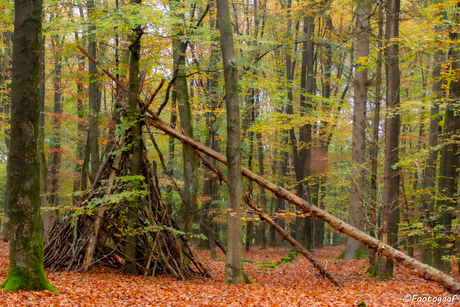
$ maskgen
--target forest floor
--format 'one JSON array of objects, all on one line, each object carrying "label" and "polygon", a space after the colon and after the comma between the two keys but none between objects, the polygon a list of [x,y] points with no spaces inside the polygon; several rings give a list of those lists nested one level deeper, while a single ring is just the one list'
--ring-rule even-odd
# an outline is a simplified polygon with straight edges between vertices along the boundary
[{"label": "forest floor", "polygon": [[[49,280],[59,290],[59,294],[47,292],[30,292],[24,291],[6,293],[0,290],[0,306],[171,306],[322,306],[460,306],[460,296],[454,303],[438,302],[439,299],[451,300],[455,297],[438,284],[421,279],[404,266],[397,265],[395,269],[395,279],[383,282],[373,279],[366,278],[367,260],[339,260],[334,258],[344,249],[340,247],[326,247],[314,253],[330,271],[341,279],[345,286],[339,289],[319,275],[305,258],[298,256],[292,263],[277,266],[276,269],[259,267],[256,263],[244,262],[245,272],[254,283],[228,286],[224,284],[225,276],[225,263],[222,252],[217,253],[221,260],[210,260],[208,251],[198,251],[216,275],[214,279],[197,276],[187,281],[179,281],[169,276],[150,277],[128,276],[120,274],[115,270],[104,268],[95,268],[87,274],[59,272],[47,273]],[[244,259],[250,259],[257,262],[278,262],[289,253],[290,248],[269,248],[265,250],[255,248],[248,252],[244,252]],[[7,277],[9,244],[0,242],[0,281]],[[404,302],[406,295],[411,295],[412,302]],[[416,302],[420,300],[430,301],[425,303]],[[460,282],[458,275],[454,276]]]}]

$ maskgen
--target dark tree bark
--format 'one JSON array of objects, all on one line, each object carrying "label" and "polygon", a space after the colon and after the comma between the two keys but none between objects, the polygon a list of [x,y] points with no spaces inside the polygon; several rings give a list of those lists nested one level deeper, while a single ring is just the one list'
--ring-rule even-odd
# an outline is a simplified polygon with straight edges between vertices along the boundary
[{"label": "dark tree bark", "polygon": [[[391,246],[395,245],[398,240],[398,224],[400,219],[399,208],[399,190],[400,184],[399,167],[395,167],[399,160],[399,150],[400,118],[399,112],[400,102],[400,76],[398,56],[399,56],[399,44],[397,40],[399,36],[399,26],[400,0],[388,0],[387,5],[386,38],[387,44],[385,51],[387,87],[387,107],[388,113],[386,121],[385,146],[384,187],[384,193],[382,219],[383,233],[383,242]],[[393,276],[394,262],[388,258],[382,257],[379,267],[379,278],[385,279]]]},{"label": "dark tree bark", "polygon": [[[89,84],[88,89],[89,111],[89,125],[88,144],[90,155],[91,169],[90,173],[92,178],[95,178],[100,166],[99,155],[98,134],[98,124],[99,110],[97,101],[98,97],[97,68],[95,64],[89,60]],[[94,15],[95,5],[94,0],[87,1],[88,17],[90,21],[90,25],[88,30],[89,34],[89,41],[88,52],[90,56],[96,59],[96,39],[95,41],[96,32],[95,19]]]},{"label": "dark tree bark", "polygon": [[[50,200],[50,204],[55,208],[59,206],[59,176],[61,160],[61,140],[60,135],[62,107],[61,103],[62,97],[61,86],[62,78],[62,61],[60,53],[61,44],[59,35],[54,35],[51,39],[53,48],[54,62],[53,90],[54,94],[53,97],[54,101],[53,110],[53,129],[51,145],[51,179]],[[59,209],[54,209],[54,218],[59,218]]]},{"label": "dark tree bark", "polygon": [[[131,137],[131,146],[132,154],[130,166],[130,172],[132,176],[138,176],[142,175],[141,167],[143,158],[142,151],[142,122],[138,117],[139,115],[137,98],[139,91],[139,72],[140,54],[142,30],[138,26],[129,38],[131,43],[129,47],[130,52],[129,73],[129,79],[128,114],[131,125],[130,127]],[[137,274],[136,261],[136,237],[135,233],[137,228],[138,212],[138,207],[141,202],[138,195],[131,203],[128,209],[127,218],[127,225],[129,230],[126,236],[124,273],[133,275]],[[132,182],[133,188],[136,191],[141,189],[138,183]],[[131,0],[129,4],[140,4],[142,0]]]},{"label": "dark tree bark", "polygon": [[[429,145],[431,149],[428,159],[423,181],[424,189],[428,190],[425,196],[424,209],[424,225],[426,229],[431,229],[430,217],[432,217],[435,209],[434,189],[436,181],[436,164],[438,157],[438,150],[434,148],[438,145],[439,129],[439,105],[443,97],[445,97],[442,87],[444,81],[441,74],[442,68],[442,64],[445,59],[445,53],[440,47],[433,56],[434,65],[432,71],[432,75],[433,81],[432,88],[433,102],[430,111],[429,142]],[[433,250],[426,244],[420,245],[421,258],[421,262],[431,265],[433,264],[433,253],[437,253],[438,247],[434,247]],[[428,239],[432,236],[429,234],[422,234],[421,239]],[[435,31],[439,33],[442,29],[436,26]]]},{"label": "dark tree bark", "polygon": [[[456,242],[448,237],[453,235],[452,228],[452,221],[455,217],[454,211],[458,208],[458,190],[459,178],[458,174],[459,160],[460,118],[458,104],[460,97],[460,80],[457,78],[450,81],[449,97],[445,113],[443,129],[442,133],[443,137],[443,144],[440,153],[440,167],[438,183],[438,191],[441,198],[438,202],[440,216],[437,221],[440,238],[438,238],[436,243],[440,244],[440,248],[434,251],[433,260],[433,266],[441,271],[451,271],[450,261],[443,261],[442,257],[453,254],[448,245]],[[460,35],[457,30],[452,29],[450,34],[451,46],[449,52],[449,56],[452,61],[450,71],[457,73],[460,69],[460,51],[457,44]],[[457,9],[454,20],[458,21],[459,15],[460,3],[456,3],[456,9]],[[460,247],[460,239],[457,238],[457,246]],[[460,214],[457,214],[460,219]]]},{"label": "dark tree bark", "polygon": [[[311,15],[304,18],[304,34],[306,37],[303,46],[302,58],[301,79],[301,84],[300,107],[302,116],[308,115],[313,108],[312,101],[312,95],[314,95],[315,84],[314,63],[314,47],[313,36],[315,25],[315,17]],[[299,161],[300,165],[299,169],[302,173],[298,175],[302,180],[312,175],[312,127],[309,123],[300,127],[299,134],[299,138],[302,148],[300,151],[300,157]],[[306,217],[304,221],[304,229],[299,228],[296,230],[297,236],[297,241],[304,243],[307,249],[313,249],[313,230],[311,217]],[[301,184],[297,189],[297,195],[305,200],[309,197]]]},{"label": "dark tree bark", "polygon": [[[80,77],[76,79],[77,91],[77,113],[79,121],[77,126],[78,134],[76,153],[78,160],[75,166],[74,170],[75,172],[73,186],[73,194],[72,202],[74,206],[78,203],[80,197],[75,194],[81,189],[81,181],[82,163],[84,158],[85,152],[85,140],[83,136],[87,135],[87,131],[86,127],[84,123],[84,111],[83,107],[84,97],[85,92],[84,89],[84,84]],[[78,63],[78,67],[81,72],[85,70],[84,56],[80,55],[77,58]],[[77,32],[75,32],[75,38],[78,42],[79,36]]]},{"label": "dark tree bark", "polygon": [[45,290],[56,292],[46,277],[43,267],[43,241],[42,220],[40,206],[40,188],[39,123],[40,105],[39,86],[41,41],[42,19],[42,4],[41,0],[33,1],[16,0],[15,5],[15,16],[12,61],[12,93],[11,128],[10,171],[8,175],[10,179],[10,202],[11,206],[10,219],[11,226],[9,268],[6,280],[0,285],[4,291],[17,291],[21,289],[38,291]]}]

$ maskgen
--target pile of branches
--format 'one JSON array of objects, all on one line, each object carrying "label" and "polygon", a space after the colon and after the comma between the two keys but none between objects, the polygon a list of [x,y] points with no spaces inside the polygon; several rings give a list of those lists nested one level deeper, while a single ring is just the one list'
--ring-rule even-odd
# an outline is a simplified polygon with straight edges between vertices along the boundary
[{"label": "pile of branches", "polygon": [[[87,271],[88,267],[96,265],[122,269],[124,265],[126,256],[124,252],[127,234],[136,236],[136,263],[137,273],[144,276],[162,273],[171,274],[179,279],[186,279],[197,273],[212,277],[212,273],[196,252],[170,215],[162,201],[157,176],[155,162],[149,163],[144,145],[142,168],[141,184],[142,188],[138,206],[136,229],[127,229],[127,219],[128,211],[132,209],[129,199],[132,195],[132,187],[122,179],[130,175],[131,149],[123,149],[123,144],[131,142],[124,139],[117,142],[113,141],[109,144],[112,154],[108,155],[92,184],[91,188],[82,196],[77,206],[65,219],[54,224],[49,234],[45,248],[44,266],[52,271],[60,270],[73,271]],[[88,252],[90,241],[96,237],[94,252],[90,263],[85,262],[85,256]],[[99,220],[100,225],[99,230],[95,226]]]}]

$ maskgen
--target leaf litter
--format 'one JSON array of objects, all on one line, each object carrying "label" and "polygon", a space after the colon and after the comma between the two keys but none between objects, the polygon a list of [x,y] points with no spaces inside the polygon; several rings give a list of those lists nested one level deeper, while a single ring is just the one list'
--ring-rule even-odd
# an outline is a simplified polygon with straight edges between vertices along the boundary
[{"label": "leaf litter", "polygon": [[[395,279],[383,282],[365,277],[368,264],[367,260],[343,260],[334,258],[342,251],[343,247],[325,247],[315,252],[315,256],[321,260],[328,269],[342,280],[345,286],[341,288],[336,287],[325,278],[319,275],[305,258],[299,256],[289,264],[276,264],[276,269],[261,267],[261,263],[279,263],[290,251],[288,247],[262,249],[254,248],[249,252],[244,252],[243,258],[253,260],[243,262],[244,270],[254,284],[225,285],[225,266],[224,255],[218,250],[218,260],[210,260],[209,251],[202,250],[198,252],[208,264],[215,275],[214,279],[197,276],[185,281],[178,281],[170,276],[144,277],[121,275],[117,270],[105,268],[93,268],[88,274],[60,272],[46,273],[50,281],[61,293],[21,291],[17,293],[0,291],[0,306],[284,306],[405,306],[460,306],[460,298],[453,303],[415,302],[404,302],[403,298],[408,294],[420,297],[454,297],[441,286],[433,282],[423,280],[401,265],[395,265]],[[9,247],[8,243],[0,243],[0,279],[4,280],[7,276]],[[456,280],[460,281],[459,275],[451,274]]]}]

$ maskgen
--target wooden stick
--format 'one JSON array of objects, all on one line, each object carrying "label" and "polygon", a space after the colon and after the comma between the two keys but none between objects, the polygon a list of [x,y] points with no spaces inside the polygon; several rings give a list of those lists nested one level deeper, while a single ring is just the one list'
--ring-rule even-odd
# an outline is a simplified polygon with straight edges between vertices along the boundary
[{"label": "wooden stick", "polygon": [[[92,262],[94,253],[97,243],[98,238],[101,228],[107,206],[106,204],[102,205],[97,214],[96,220],[94,226],[94,230],[91,235],[87,250],[85,255],[84,260],[82,265],[84,268],[83,272],[86,274]],[[110,175],[108,183],[108,186],[106,191],[105,196],[109,196],[112,192],[112,190],[118,168],[121,160],[122,152],[120,152],[115,158]],[[119,147],[123,146],[123,139],[120,143]]]},{"label": "wooden stick", "polygon": [[186,200],[185,196],[182,191],[178,186],[174,179],[167,170],[166,166],[164,162],[163,156],[158,146],[147,122],[147,129],[153,144],[160,158],[160,160],[164,173],[168,178],[171,182],[173,187],[179,195],[182,201],[187,208],[192,214],[195,218],[211,237],[219,248],[221,249],[224,254],[226,254],[226,250],[222,243],[218,239],[214,233],[208,226],[199,216]]},{"label": "wooden stick", "polygon": [[252,202],[246,194],[242,196],[243,198],[248,207],[252,208],[260,217],[263,221],[264,220],[272,227],[285,239],[306,258],[310,261],[317,270],[324,276],[328,278],[331,282],[337,286],[342,287],[343,283],[332,274],[310,253],[300,244],[295,240],[277,224],[260,208]]}]

